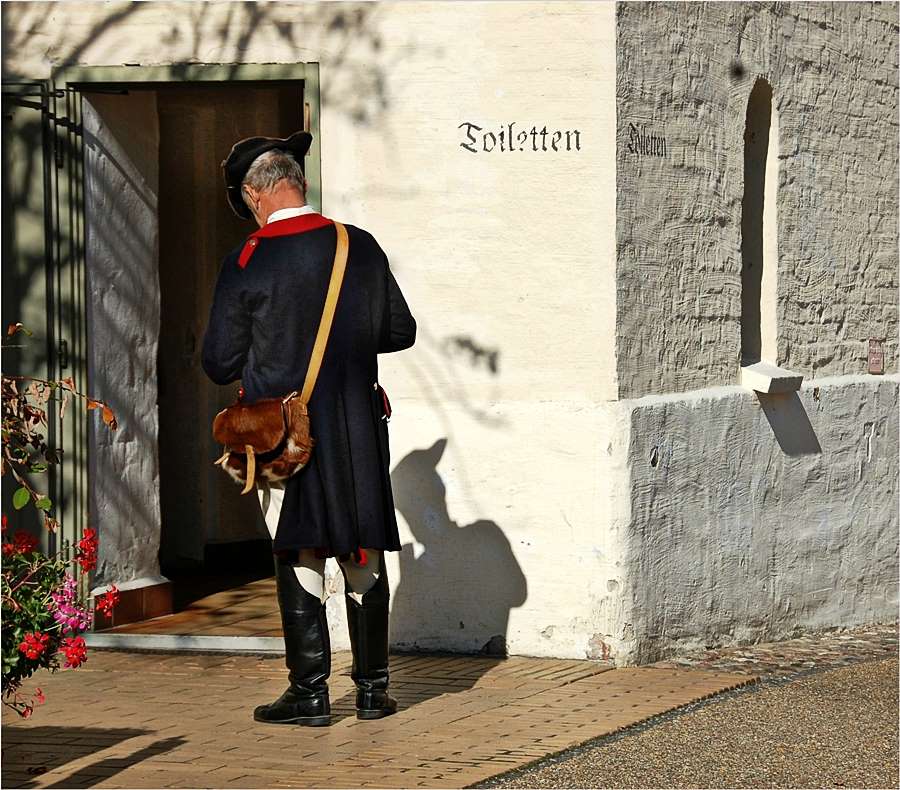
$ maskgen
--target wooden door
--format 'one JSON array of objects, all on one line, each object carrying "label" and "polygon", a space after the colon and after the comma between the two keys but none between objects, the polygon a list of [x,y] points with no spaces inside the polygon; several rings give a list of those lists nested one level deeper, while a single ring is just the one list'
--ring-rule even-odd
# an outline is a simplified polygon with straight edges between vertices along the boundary
[{"label": "wooden door", "polygon": [[159,265],[161,308],[158,370],[159,380],[159,452],[162,533],[160,555],[163,571],[202,564],[207,545],[267,538],[255,495],[239,496],[239,487],[212,464],[222,450],[211,438],[211,421],[218,410],[233,402],[238,384],[222,388],[209,381],[200,366],[200,352],[216,278],[223,256],[257,228],[252,221],[239,220],[226,203],[221,164],[237,140],[256,135],[285,137],[303,127],[303,83],[239,83],[162,87],[158,92],[160,131]]}]

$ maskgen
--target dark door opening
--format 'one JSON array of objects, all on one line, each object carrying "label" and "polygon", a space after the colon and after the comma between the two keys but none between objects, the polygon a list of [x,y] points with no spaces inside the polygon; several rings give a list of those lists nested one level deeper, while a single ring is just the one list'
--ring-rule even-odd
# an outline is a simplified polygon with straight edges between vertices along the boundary
[{"label": "dark door opening", "polygon": [[160,87],[157,94],[159,125],[159,271],[161,318],[158,361],[159,453],[161,525],[160,561],[162,573],[174,582],[174,609],[211,592],[226,589],[273,574],[270,543],[255,494],[240,496],[238,487],[212,463],[222,452],[211,437],[213,415],[234,401],[238,384],[221,388],[207,379],[200,365],[200,349],[222,256],[239,244],[257,226],[236,217],[226,205],[221,165],[236,140],[257,135],[285,137],[303,126],[303,86],[301,82],[263,83],[243,82]]},{"label": "dark door opening", "polygon": [[744,138],[744,194],[742,203],[741,242],[742,267],[741,271],[742,297],[741,336],[741,365],[751,365],[762,359],[762,316],[761,305],[764,262],[764,218],[767,160],[772,112],[772,87],[761,77],[755,84],[748,100]]}]

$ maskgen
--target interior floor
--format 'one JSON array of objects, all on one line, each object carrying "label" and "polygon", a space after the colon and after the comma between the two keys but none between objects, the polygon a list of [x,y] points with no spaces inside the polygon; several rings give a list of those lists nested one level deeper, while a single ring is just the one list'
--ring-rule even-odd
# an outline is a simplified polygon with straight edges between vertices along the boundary
[{"label": "interior floor", "polygon": [[[124,633],[170,635],[236,636],[278,637],[282,635],[280,614],[277,601],[274,577],[254,580],[237,585],[239,581],[233,576],[222,581],[228,581],[230,586],[196,598],[173,614],[128,624],[105,630],[104,633]],[[199,577],[195,590],[199,592],[211,577]],[[175,586],[175,590],[180,594],[186,587]]]}]

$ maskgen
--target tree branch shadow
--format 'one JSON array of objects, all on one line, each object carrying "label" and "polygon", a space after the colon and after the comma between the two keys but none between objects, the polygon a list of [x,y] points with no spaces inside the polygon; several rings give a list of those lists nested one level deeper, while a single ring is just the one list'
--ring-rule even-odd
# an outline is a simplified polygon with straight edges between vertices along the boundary
[{"label": "tree branch shadow", "polygon": [[[42,725],[34,726],[24,724],[20,726],[4,726],[3,739],[2,784],[7,787],[31,788],[44,783],[37,779],[21,781],[23,776],[39,777],[75,761],[133,738],[153,733],[146,729],[63,726]],[[98,774],[107,778],[150,757],[173,750],[187,741],[182,737],[171,737],[149,743],[125,757],[107,757],[76,770],[69,775],[47,786],[57,788],[91,786],[97,782]]]}]

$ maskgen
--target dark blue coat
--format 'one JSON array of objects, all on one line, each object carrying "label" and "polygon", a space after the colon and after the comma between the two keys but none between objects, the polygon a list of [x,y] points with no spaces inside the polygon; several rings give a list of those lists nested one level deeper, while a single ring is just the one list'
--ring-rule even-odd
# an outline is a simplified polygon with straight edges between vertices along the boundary
[{"label": "dark blue coat", "polygon": [[[367,231],[348,225],[349,253],[345,276],[321,370],[309,406],[311,433],[316,443],[310,463],[285,483],[285,495],[273,549],[277,552],[316,547],[332,557],[362,548],[401,550],[390,482],[388,434],[382,397],[375,386],[378,379],[377,354],[409,348],[415,340],[416,324],[379,245]],[[307,215],[266,225],[225,258],[219,275],[202,352],[203,369],[214,382],[225,385],[240,378],[246,403],[302,389],[328,286],[336,245],[336,228],[318,215]]]}]

